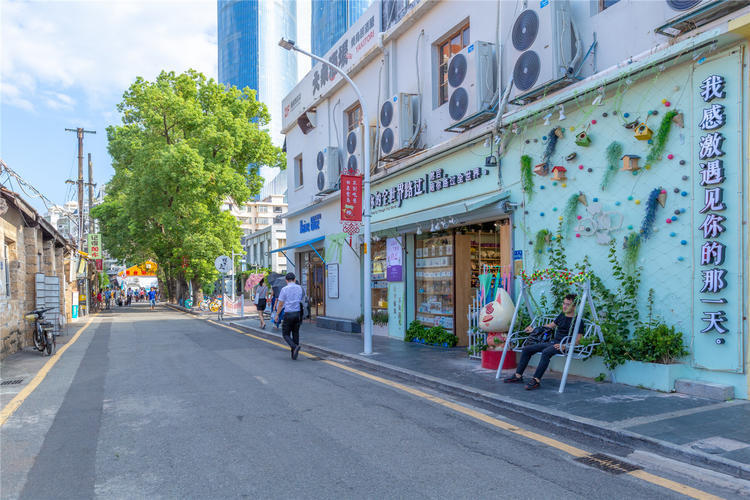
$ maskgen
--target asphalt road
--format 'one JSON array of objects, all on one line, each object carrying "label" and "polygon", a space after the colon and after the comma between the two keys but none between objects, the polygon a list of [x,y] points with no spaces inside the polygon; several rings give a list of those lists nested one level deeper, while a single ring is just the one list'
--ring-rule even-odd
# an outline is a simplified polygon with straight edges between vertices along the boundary
[{"label": "asphalt road", "polygon": [[[626,474],[614,475],[577,462],[570,454],[539,441],[508,432],[437,403],[334,366],[321,359],[304,357],[292,362],[288,350],[181,313],[138,305],[97,315],[89,328],[69,347],[43,381],[0,428],[1,498],[411,498],[684,498],[676,492]],[[729,497],[728,490],[707,487],[702,490]],[[682,478],[697,488],[696,478]]]}]

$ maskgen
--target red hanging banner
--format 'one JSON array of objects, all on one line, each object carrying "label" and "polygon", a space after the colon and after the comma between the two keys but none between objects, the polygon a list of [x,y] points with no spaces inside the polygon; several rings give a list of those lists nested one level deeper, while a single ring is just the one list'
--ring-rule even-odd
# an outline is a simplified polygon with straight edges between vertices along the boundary
[{"label": "red hanging banner", "polygon": [[341,221],[359,222],[362,221],[362,176],[358,175],[341,175]]}]

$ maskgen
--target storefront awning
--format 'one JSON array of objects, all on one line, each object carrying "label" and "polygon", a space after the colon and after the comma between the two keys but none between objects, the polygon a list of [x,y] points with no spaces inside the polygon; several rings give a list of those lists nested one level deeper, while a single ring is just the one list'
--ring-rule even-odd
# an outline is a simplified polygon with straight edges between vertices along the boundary
[{"label": "storefront awning", "polygon": [[314,243],[324,240],[326,236],[320,236],[320,237],[286,246],[281,248],[272,250],[268,252],[269,254],[279,252],[284,252],[284,251],[301,247],[310,245],[310,247]]},{"label": "storefront awning", "polygon": [[507,199],[511,193],[507,191],[494,193],[480,197],[449,204],[429,209],[406,215],[394,217],[386,220],[373,223],[371,231],[376,232],[396,228],[401,228],[440,218],[454,216],[460,216],[488,206],[494,203]]}]

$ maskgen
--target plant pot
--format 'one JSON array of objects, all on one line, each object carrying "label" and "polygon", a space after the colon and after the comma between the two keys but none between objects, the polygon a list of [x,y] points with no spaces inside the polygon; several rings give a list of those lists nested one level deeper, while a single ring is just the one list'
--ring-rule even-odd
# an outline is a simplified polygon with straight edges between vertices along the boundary
[{"label": "plant pot", "polygon": [[[493,370],[497,370],[502,356],[502,350],[485,350],[481,352],[481,364],[482,368]],[[516,368],[516,353],[509,350],[503,365],[503,369],[512,369]]]}]

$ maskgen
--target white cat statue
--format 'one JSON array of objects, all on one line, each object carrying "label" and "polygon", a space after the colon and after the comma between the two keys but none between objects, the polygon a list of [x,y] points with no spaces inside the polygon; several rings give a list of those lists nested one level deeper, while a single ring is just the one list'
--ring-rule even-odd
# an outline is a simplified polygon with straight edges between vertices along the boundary
[{"label": "white cat statue", "polygon": [[478,326],[481,331],[488,333],[507,333],[514,313],[515,307],[509,294],[503,288],[499,288],[494,301],[488,303],[480,310]]}]

